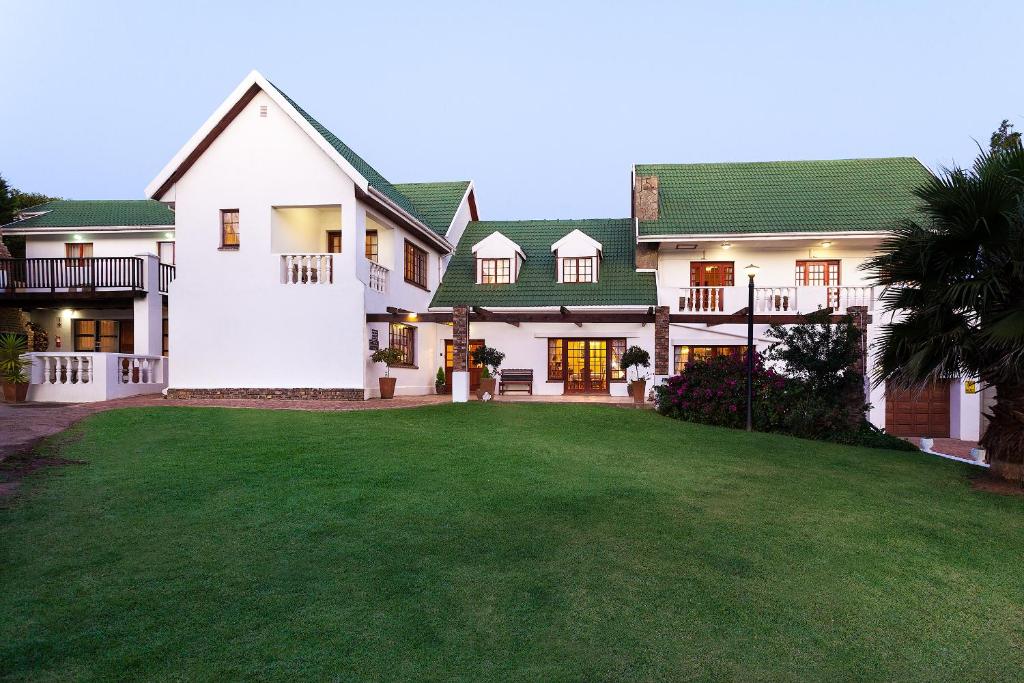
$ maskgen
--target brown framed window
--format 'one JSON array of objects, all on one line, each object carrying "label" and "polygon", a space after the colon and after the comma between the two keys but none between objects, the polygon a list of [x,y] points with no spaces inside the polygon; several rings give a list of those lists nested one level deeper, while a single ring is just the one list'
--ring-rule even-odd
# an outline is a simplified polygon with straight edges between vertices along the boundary
[{"label": "brown framed window", "polygon": [[560,381],[564,379],[564,340],[560,338],[548,338],[548,371],[547,376],[548,380],[556,381]]},{"label": "brown framed window", "polygon": [[715,261],[717,262],[690,262],[690,273],[691,287],[729,287],[734,286],[735,269],[734,262]]},{"label": "brown framed window", "polygon": [[221,248],[229,250],[238,249],[240,244],[239,221],[239,209],[225,209],[221,211]]},{"label": "brown framed window", "polygon": [[391,323],[389,326],[389,346],[398,349],[402,355],[402,364],[411,366],[415,364],[415,346],[416,328],[402,323]]},{"label": "brown framed window", "polygon": [[730,345],[720,346],[700,346],[676,345],[674,349],[673,366],[676,373],[682,372],[688,364],[695,362],[702,362],[714,357],[727,356],[743,357],[746,352],[746,346],[734,346]]},{"label": "brown framed window", "polygon": [[511,259],[507,258],[487,258],[479,260],[480,284],[506,284],[511,283]]},{"label": "brown framed window", "polygon": [[427,289],[427,252],[406,239],[405,244],[404,275],[405,281],[423,288]]},{"label": "brown framed window", "polygon": [[341,253],[342,249],[341,232],[340,230],[328,230],[326,233],[326,249],[327,253]]},{"label": "brown framed window", "polygon": [[73,328],[74,348],[75,352],[97,352],[116,353],[121,352],[121,338],[120,321],[110,320],[73,319]]},{"label": "brown framed window", "polygon": [[71,267],[83,267],[85,264],[85,259],[93,257],[93,243],[83,242],[73,242],[71,243],[65,243],[66,266]]},{"label": "brown framed window", "polygon": [[160,263],[171,265],[175,265],[176,261],[176,249],[174,241],[157,241],[157,251]]},{"label": "brown framed window", "polygon": [[367,230],[365,236],[365,258],[373,262],[378,262],[379,254],[379,238],[377,230]]},{"label": "brown framed window", "polygon": [[840,286],[840,260],[797,260],[795,271],[795,285],[800,286]]},{"label": "brown framed window", "polygon": [[562,258],[562,282],[567,283],[587,283],[594,282],[594,258],[590,257],[574,258]]},{"label": "brown framed window", "polygon": [[620,360],[626,349],[626,338],[611,338],[609,342],[610,362],[611,366],[610,371],[610,381],[615,382],[624,382],[626,379],[626,372],[620,368]]}]

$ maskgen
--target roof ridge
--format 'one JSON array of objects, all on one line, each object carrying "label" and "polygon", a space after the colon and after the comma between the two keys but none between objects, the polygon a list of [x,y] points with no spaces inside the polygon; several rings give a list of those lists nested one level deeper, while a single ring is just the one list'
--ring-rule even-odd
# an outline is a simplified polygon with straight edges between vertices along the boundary
[{"label": "roof ridge", "polygon": [[474,224],[491,223],[511,224],[514,223],[548,223],[552,224],[565,223],[600,222],[623,221],[631,221],[632,219],[628,217],[620,217],[616,218],[584,218],[562,219],[527,219],[491,220],[470,221]]},{"label": "roof ridge", "polygon": [[711,166],[748,166],[778,164],[815,164],[849,162],[891,161],[896,160],[914,161],[924,166],[916,156],[900,155],[898,156],[861,157],[850,157],[826,159],[787,159],[744,161],[721,161],[678,163],[665,162],[647,163],[635,163],[634,167],[688,167]]}]

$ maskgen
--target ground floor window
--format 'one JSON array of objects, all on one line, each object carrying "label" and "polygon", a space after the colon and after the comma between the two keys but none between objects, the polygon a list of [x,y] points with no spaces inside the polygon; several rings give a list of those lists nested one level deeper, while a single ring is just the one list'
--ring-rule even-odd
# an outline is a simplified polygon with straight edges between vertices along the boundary
[{"label": "ground floor window", "polygon": [[[603,342],[605,346],[594,345],[593,355],[589,360],[591,367],[590,372],[594,373],[599,365],[603,365],[599,356],[603,353],[608,354],[605,360],[607,364],[609,381],[625,381],[625,373],[619,366],[619,361],[626,348],[626,338],[611,338],[610,339],[588,340],[592,342]],[[548,338],[547,367],[547,377],[549,381],[561,381],[565,379],[566,339],[560,338]]]},{"label": "ground floor window", "polygon": [[705,346],[675,345],[674,350],[674,373],[681,373],[689,363],[705,361],[711,358],[721,356],[731,356],[742,357],[746,352],[746,346],[735,345]]},{"label": "ground floor window", "polygon": [[402,323],[391,323],[389,327],[389,346],[398,349],[402,355],[402,364],[407,365],[415,365],[415,338],[416,328]]},{"label": "ground floor window", "polygon": [[622,338],[614,338],[609,340],[610,346],[611,362],[610,381],[614,382],[619,381],[625,381],[625,371],[620,368],[620,360],[626,349],[626,339]]},{"label": "ground floor window", "polygon": [[134,353],[133,322],[129,320],[123,321],[114,320],[74,319],[73,324],[73,343],[75,352]]},{"label": "ground floor window", "polygon": [[560,338],[548,338],[548,380],[557,381],[564,379],[564,364],[563,360],[564,346],[564,340]]}]

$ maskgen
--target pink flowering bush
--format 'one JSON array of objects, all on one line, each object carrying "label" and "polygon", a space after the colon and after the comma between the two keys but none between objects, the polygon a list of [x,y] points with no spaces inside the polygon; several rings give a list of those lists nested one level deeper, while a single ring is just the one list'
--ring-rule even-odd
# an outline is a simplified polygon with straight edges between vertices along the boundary
[{"label": "pink flowering bush", "polygon": [[[746,357],[720,356],[705,361],[692,363],[680,374],[655,387],[657,409],[662,415],[693,422],[744,429],[746,422]],[[800,390],[800,383],[789,379],[766,367],[760,354],[755,354],[753,376],[754,409],[753,420],[754,428],[760,431],[786,431],[786,406]]]}]

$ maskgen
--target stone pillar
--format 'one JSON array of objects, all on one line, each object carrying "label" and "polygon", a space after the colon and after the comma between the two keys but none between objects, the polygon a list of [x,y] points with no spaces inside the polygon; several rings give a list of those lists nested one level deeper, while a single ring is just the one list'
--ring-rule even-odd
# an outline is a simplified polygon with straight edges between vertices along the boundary
[{"label": "stone pillar", "polygon": [[868,325],[868,310],[866,306],[851,306],[847,308],[847,312],[851,317],[854,325],[861,333],[859,345],[860,349],[857,360],[854,365],[854,369],[859,373],[863,375],[867,374]]},{"label": "stone pillar", "polygon": [[659,217],[659,176],[650,176],[636,176],[634,190],[634,207],[633,216],[640,221],[656,221]]},{"label": "stone pillar", "polygon": [[141,355],[162,356],[162,315],[163,311],[162,296],[159,291],[159,260],[156,255],[147,253],[135,255],[143,260],[143,286],[146,292],[145,296],[136,298],[134,302],[134,353]]},{"label": "stone pillar", "polygon": [[452,385],[452,402],[468,402],[470,390],[469,365],[469,307],[465,305],[453,306],[453,362]]},{"label": "stone pillar", "polygon": [[667,376],[669,373],[670,357],[669,338],[669,312],[670,310],[668,306],[659,306],[655,308],[655,347],[654,372],[655,376]]}]

